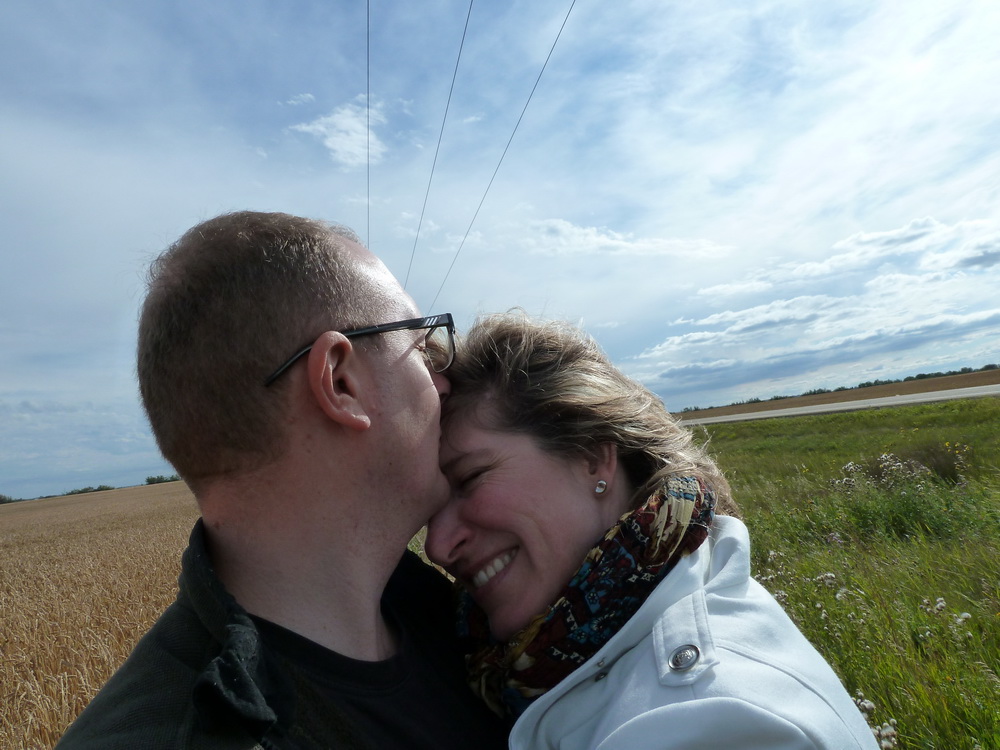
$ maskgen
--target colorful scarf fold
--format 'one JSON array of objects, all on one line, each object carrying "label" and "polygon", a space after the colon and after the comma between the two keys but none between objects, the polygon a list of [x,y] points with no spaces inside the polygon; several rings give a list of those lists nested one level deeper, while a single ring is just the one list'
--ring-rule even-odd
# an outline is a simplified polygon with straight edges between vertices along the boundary
[{"label": "colorful scarf fold", "polygon": [[555,603],[505,644],[490,638],[487,618],[468,593],[463,593],[459,611],[459,633],[465,642],[470,685],[498,715],[516,718],[536,699],[593,656],[636,612],[656,586],[681,558],[698,548],[707,537],[714,515],[715,499],[710,489],[694,477],[669,477],[642,506],[623,515],[592,550]]}]

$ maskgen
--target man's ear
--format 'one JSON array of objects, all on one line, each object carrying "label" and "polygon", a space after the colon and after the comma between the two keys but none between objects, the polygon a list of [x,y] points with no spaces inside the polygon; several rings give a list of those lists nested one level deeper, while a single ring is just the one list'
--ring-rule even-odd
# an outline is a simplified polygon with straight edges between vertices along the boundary
[{"label": "man's ear", "polygon": [[349,340],[338,332],[328,331],[317,337],[308,356],[307,373],[310,389],[318,405],[330,419],[350,429],[361,431],[371,427],[371,421],[361,400],[364,380],[359,364],[356,351]]}]

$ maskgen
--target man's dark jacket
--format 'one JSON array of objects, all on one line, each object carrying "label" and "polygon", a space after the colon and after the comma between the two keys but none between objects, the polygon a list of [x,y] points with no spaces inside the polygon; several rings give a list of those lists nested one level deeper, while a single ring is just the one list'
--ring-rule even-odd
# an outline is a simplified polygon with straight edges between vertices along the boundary
[{"label": "man's dark jacket", "polygon": [[[267,657],[255,624],[214,575],[206,550],[204,528],[199,520],[191,534],[190,543],[183,556],[178,596],[139,643],[126,661],[67,731],[57,747],[61,750],[92,748],[125,750],[167,748],[230,750],[253,748],[292,748],[302,746],[296,739],[295,688],[276,661]],[[391,578],[382,602],[390,601],[403,623],[407,617],[440,617],[439,628],[452,629],[450,589],[442,577],[408,551]],[[349,718],[336,706],[324,706],[325,746],[341,748],[368,748]]]}]

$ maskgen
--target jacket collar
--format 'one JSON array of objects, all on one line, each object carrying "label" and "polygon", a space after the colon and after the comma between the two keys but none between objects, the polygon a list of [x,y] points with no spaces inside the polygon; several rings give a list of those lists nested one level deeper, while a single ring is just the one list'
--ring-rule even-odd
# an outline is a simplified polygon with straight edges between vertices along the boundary
[{"label": "jacket collar", "polygon": [[183,555],[180,582],[181,599],[187,598],[186,605],[192,610],[212,639],[214,655],[197,678],[193,691],[194,705],[202,725],[209,729],[233,724],[243,726],[252,736],[262,737],[280,721],[285,725],[290,706],[278,697],[292,695],[290,688],[281,685],[278,673],[266,661],[259,632],[250,616],[236,601],[215,574],[209,555],[203,520],[199,519],[191,533],[189,545]]},{"label": "jacket collar", "polygon": [[[708,621],[706,596],[724,588],[746,582],[749,575],[749,537],[745,524],[733,517],[717,516],[708,539],[694,552],[680,560],[623,628],[590,659],[559,684],[528,707],[516,724],[527,725],[535,720],[528,717],[537,715],[582,681],[598,678],[602,671],[608,671],[620,657],[642,640],[652,634],[660,679],[663,684],[688,684],[719,662]],[[677,650],[690,645],[696,646],[699,653],[696,662],[686,669],[675,669],[670,663]]]}]

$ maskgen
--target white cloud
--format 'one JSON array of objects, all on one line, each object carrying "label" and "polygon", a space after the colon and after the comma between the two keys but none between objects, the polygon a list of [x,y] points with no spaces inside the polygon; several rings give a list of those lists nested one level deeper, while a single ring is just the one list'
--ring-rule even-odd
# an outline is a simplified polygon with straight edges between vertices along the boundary
[{"label": "white cloud", "polygon": [[43,494],[55,494],[86,486],[140,484],[146,476],[173,472],[160,456],[143,417],[134,404],[120,401],[114,404],[85,402],[68,403],[36,400],[23,400],[19,402],[0,401],[0,413],[3,417],[3,428],[0,432],[0,474],[4,482],[3,493],[14,497],[33,497]]},{"label": "white cloud", "polygon": [[638,237],[605,228],[578,226],[564,219],[548,219],[531,222],[529,231],[523,239],[524,247],[531,252],[555,255],[668,255],[703,259],[721,256],[727,250],[705,239]]},{"label": "white cloud", "polygon": [[961,244],[956,243],[927,253],[920,259],[920,269],[928,271],[942,271],[952,269],[958,270],[965,269],[972,271],[978,269],[987,269],[1000,264],[1000,232],[989,232],[988,227],[984,227],[987,231],[977,236],[973,234],[971,238],[961,237]]},{"label": "white cloud", "polygon": [[759,294],[767,291],[773,287],[772,282],[759,279],[753,280],[737,281],[705,287],[698,290],[698,295],[710,298],[720,298],[750,294]]},{"label": "white cloud", "polygon": [[832,244],[833,253],[821,261],[787,262],[754,272],[749,279],[707,287],[699,291],[701,296],[716,297],[767,292],[774,289],[778,293],[794,284],[829,284],[839,277],[850,274],[869,273],[871,279],[878,275],[880,267],[901,264],[905,267],[914,266],[926,271],[991,265],[1000,237],[994,229],[996,222],[987,220],[957,222],[951,225],[928,217],[912,220],[901,228],[877,232],[860,232]]},{"label": "white cloud", "polygon": [[285,101],[285,104],[291,106],[298,106],[315,102],[315,96],[310,93],[305,93],[296,95]]},{"label": "white cloud", "polygon": [[697,325],[710,326],[729,323],[727,331],[736,333],[766,327],[796,324],[815,320],[825,311],[836,307],[838,303],[835,299],[822,296],[798,297],[786,300],[774,300],[765,304],[738,311],[729,310],[707,316],[696,322]]},{"label": "white cloud", "polygon": [[[758,390],[757,396],[798,393],[807,388],[794,389],[810,374],[825,381],[808,387],[853,385],[864,377],[852,380],[831,365],[855,362],[855,374],[891,378],[887,370],[919,368],[920,359],[959,362],[958,366],[981,366],[989,361],[969,361],[972,352],[991,361],[997,358],[979,343],[1000,320],[995,289],[1000,288],[999,237],[991,221],[945,223],[929,218],[909,222],[895,230],[857,234],[832,244],[838,251],[827,265],[811,264],[812,273],[800,273],[796,264],[786,264],[742,285],[746,298],[762,297],[760,303],[675,318],[670,325],[675,332],[636,355],[628,366],[631,374],[667,394],[689,393],[695,404],[701,391],[701,404],[733,401],[711,395],[738,377],[744,382],[740,392]],[[822,294],[780,296],[801,287],[806,280]],[[709,302],[722,302],[722,296],[703,293],[698,294]]]},{"label": "white cloud", "polygon": [[373,105],[370,111],[363,103],[351,102],[342,105],[328,115],[320,117],[310,122],[290,126],[290,130],[312,135],[319,139],[328,151],[332,160],[345,168],[354,168],[363,166],[369,163],[378,164],[386,153],[386,146],[373,131],[369,131],[369,121],[373,126],[383,124],[387,121],[380,105]]}]

